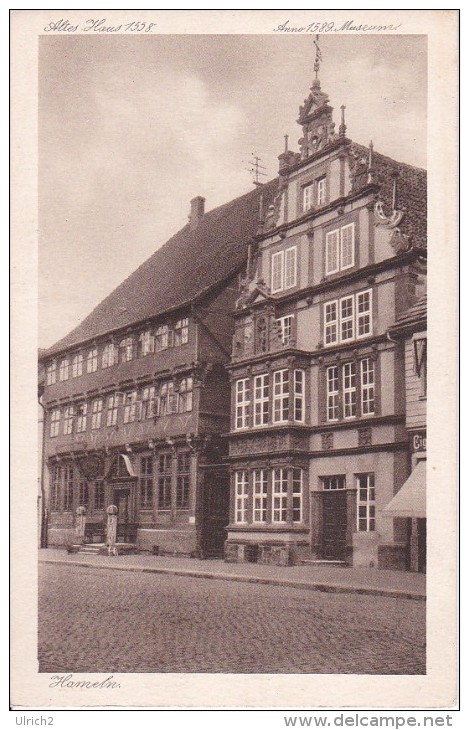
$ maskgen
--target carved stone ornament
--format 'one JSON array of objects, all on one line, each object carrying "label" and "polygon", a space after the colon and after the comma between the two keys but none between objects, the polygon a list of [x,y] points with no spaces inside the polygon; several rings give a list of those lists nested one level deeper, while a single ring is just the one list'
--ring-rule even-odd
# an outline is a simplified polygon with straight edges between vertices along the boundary
[{"label": "carved stone ornament", "polygon": [[404,212],[397,210],[393,210],[390,216],[387,216],[384,211],[383,202],[378,200],[375,204],[374,209],[374,213],[375,225],[379,225],[386,228],[395,228],[399,225],[402,220],[404,216]]},{"label": "carved stone ornament", "polygon": [[104,461],[103,457],[97,454],[92,454],[77,460],[77,465],[80,472],[84,478],[90,481],[103,477],[104,473]]},{"label": "carved stone ornament", "polygon": [[325,433],[321,433],[321,446],[323,450],[329,450],[333,449],[334,438],[333,440],[334,435],[333,432],[323,432]]},{"label": "carved stone ornament", "polygon": [[358,429],[358,446],[363,447],[372,446],[372,431],[370,427],[366,427]]}]

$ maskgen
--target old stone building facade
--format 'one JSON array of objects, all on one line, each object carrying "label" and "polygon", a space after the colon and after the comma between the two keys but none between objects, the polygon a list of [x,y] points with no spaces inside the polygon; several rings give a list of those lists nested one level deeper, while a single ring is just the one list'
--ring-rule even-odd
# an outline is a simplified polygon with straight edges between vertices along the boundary
[{"label": "old stone building facade", "polygon": [[279,158],[279,191],[266,211],[238,301],[230,369],[232,384],[230,447],[231,502],[225,558],[283,564],[304,560],[341,562],[358,566],[405,567],[403,524],[385,518],[381,512],[409,475],[409,447],[405,418],[404,363],[401,349],[387,337],[387,330],[424,290],[426,251],[426,172],[397,162],[353,142],[347,137],[344,106],[337,133],[329,100],[316,77],[297,119],[302,129],[299,153],[286,148]]},{"label": "old stone building facade", "polygon": [[206,556],[224,554],[226,560],[287,564],[304,561],[326,561],[365,567],[409,568],[409,526],[405,519],[394,519],[385,510],[409,476],[412,464],[408,398],[406,419],[406,347],[393,330],[426,289],[426,172],[391,159],[348,139],[344,106],[337,132],[329,100],[316,77],[297,118],[302,131],[298,152],[289,150],[288,137],[279,160],[278,178],[206,214],[202,197],[193,199],[189,223],[99,305],[75,330],[42,354],[44,423],[42,490],[45,496],[45,530],[49,546],[73,542],[77,507],[86,507],[86,540],[103,542],[106,509],[111,503],[118,507],[118,540],[148,551]]},{"label": "old stone building facade", "polygon": [[[229,360],[232,332],[232,312],[238,292],[238,276],[246,261],[249,242],[258,224],[260,191],[255,190],[205,214],[203,198],[193,199],[189,223],[113,292],[81,324],[58,343],[40,354],[40,362],[46,373],[40,396],[44,411],[42,487],[46,495],[44,512],[48,546],[73,544],[78,506],[86,508],[86,540],[98,543],[105,541],[106,508],[113,504],[119,509],[117,541],[160,552],[205,555],[222,554],[228,515],[228,473],[224,458],[227,443],[220,436],[229,429],[229,383],[225,365]],[[275,181],[263,189],[264,196],[271,194],[277,186]]]}]

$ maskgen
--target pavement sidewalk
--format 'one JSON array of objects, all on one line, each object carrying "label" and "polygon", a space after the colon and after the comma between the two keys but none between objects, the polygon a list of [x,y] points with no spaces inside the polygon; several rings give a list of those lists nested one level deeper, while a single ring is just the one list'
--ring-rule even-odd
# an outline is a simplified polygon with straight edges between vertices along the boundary
[{"label": "pavement sidewalk", "polygon": [[314,590],[326,592],[355,593],[420,600],[425,601],[425,575],[400,571],[380,570],[376,569],[303,565],[285,567],[265,565],[254,563],[227,563],[222,560],[202,560],[182,557],[156,556],[147,554],[114,556],[87,554],[68,554],[65,549],[48,549],[39,549],[39,562],[49,564],[69,564],[74,566],[99,569],[108,569],[213,579],[293,587],[306,590]]}]

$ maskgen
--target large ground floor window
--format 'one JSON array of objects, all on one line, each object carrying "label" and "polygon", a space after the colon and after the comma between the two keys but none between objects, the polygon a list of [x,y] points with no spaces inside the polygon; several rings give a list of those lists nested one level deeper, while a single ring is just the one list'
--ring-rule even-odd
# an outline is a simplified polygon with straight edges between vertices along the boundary
[{"label": "large ground floor window", "polygon": [[271,524],[284,525],[304,522],[304,491],[306,487],[305,471],[302,467],[288,466],[277,466],[249,469],[243,469],[235,470],[233,478],[233,522],[240,524]]}]

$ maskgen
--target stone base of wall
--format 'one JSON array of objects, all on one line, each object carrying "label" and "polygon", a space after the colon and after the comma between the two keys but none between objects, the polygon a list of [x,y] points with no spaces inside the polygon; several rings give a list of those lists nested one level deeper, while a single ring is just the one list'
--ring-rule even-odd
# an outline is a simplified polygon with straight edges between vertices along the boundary
[{"label": "stone base of wall", "polygon": [[195,529],[178,530],[137,529],[137,546],[139,550],[151,552],[160,555],[171,555],[194,556],[196,551],[196,536]]},{"label": "stone base of wall", "polygon": [[409,571],[409,547],[404,543],[394,543],[392,544],[382,544],[378,546],[378,568],[383,569]]},{"label": "stone base of wall", "polygon": [[353,567],[357,567],[376,568],[378,565],[378,550],[379,534],[375,532],[358,532],[353,534],[353,559],[352,563]]},{"label": "stone base of wall", "polygon": [[256,543],[252,541],[237,542],[228,540],[225,544],[225,562],[233,563],[248,562],[272,565],[285,566],[298,564],[302,559],[309,556],[309,547],[307,543],[302,544],[297,544],[277,541]]},{"label": "stone base of wall", "polygon": [[53,528],[48,530],[47,538],[47,542],[49,547],[64,547],[69,544],[73,544],[76,540],[75,530],[72,528],[65,528]]}]

